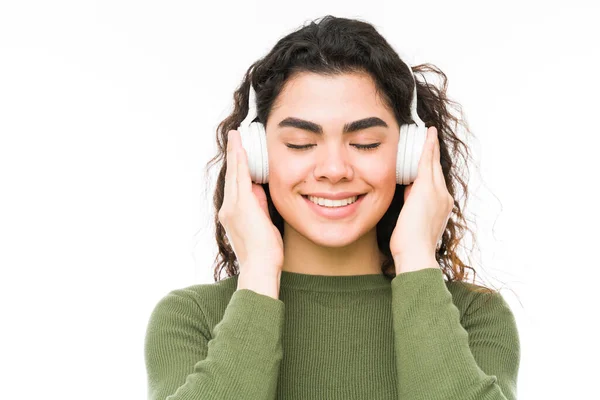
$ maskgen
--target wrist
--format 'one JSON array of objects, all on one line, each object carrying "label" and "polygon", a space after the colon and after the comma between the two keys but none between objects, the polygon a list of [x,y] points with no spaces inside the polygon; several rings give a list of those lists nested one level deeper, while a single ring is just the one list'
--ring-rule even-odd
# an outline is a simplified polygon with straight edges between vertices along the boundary
[{"label": "wrist", "polygon": [[427,268],[441,268],[435,257],[411,256],[409,257],[405,256],[403,257],[395,257],[394,261],[396,272],[397,274],[401,273],[421,270]]},{"label": "wrist", "polygon": [[237,286],[237,290],[248,289],[263,295],[269,296],[277,299],[279,298],[279,294],[281,271],[272,271],[254,270],[246,268],[241,271],[238,276]]}]

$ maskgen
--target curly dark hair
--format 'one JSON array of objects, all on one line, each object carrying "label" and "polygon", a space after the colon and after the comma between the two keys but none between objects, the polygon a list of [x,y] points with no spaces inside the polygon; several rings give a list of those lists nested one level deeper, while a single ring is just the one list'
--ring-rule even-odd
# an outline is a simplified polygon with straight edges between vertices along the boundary
[{"label": "curly dark hair", "polygon": [[[372,77],[378,93],[393,112],[399,125],[415,123],[411,117],[410,104],[416,79],[417,83],[417,113],[427,127],[433,126],[437,128],[440,145],[441,164],[448,191],[454,199],[454,206],[435,256],[448,281],[466,281],[465,269],[471,269],[476,277],[476,271],[458,257],[457,252],[461,240],[466,232],[473,234],[468,228],[457,195],[457,188],[461,189],[465,205],[468,198],[468,161],[470,154],[467,146],[456,134],[458,126],[462,125],[466,132],[470,133],[460,105],[450,100],[447,95],[447,76],[433,64],[421,64],[410,68],[371,24],[360,20],[335,17],[328,15],[308,24],[280,39],[268,54],[251,65],[233,96],[234,102],[234,111],[217,126],[216,137],[219,153],[207,163],[206,172],[217,162],[221,164],[213,197],[215,233],[219,254],[215,257],[214,276],[215,281],[220,280],[222,269],[229,277],[239,274],[239,266],[217,214],[223,204],[227,146],[227,132],[237,129],[248,113],[249,90],[251,83],[256,93],[258,121],[266,126],[272,106],[287,81],[298,73],[308,72],[331,76],[349,73],[367,73]],[[382,266],[382,273],[389,278],[395,277],[394,263],[389,247],[390,238],[404,202],[403,198],[405,186],[397,184],[393,199],[388,209],[376,226],[378,248],[387,257]],[[266,183],[262,185],[266,193],[270,218],[283,236],[283,219],[274,206]],[[434,73],[441,81],[441,89],[424,79],[424,73]],[[480,285],[465,285],[471,290],[488,292],[493,290]],[[459,112],[458,116],[451,114],[453,105]],[[420,81],[417,74],[422,74],[424,82]]]}]

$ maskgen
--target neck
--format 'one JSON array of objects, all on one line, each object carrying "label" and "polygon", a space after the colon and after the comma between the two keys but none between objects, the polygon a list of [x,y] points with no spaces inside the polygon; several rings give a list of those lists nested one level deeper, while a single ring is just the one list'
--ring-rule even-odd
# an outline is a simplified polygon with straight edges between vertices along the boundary
[{"label": "neck", "polygon": [[384,258],[378,248],[375,228],[348,245],[340,247],[325,247],[315,243],[284,222],[284,263],[282,267],[283,271],[314,275],[327,275],[336,276],[355,275],[382,274],[381,268]]}]

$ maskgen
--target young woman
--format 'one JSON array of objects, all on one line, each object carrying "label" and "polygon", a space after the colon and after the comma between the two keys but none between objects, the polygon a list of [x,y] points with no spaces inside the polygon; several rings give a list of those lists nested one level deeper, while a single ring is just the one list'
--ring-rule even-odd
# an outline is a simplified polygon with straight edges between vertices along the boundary
[{"label": "young woman", "polygon": [[[462,122],[451,114],[444,73],[426,64],[410,68],[372,26],[362,21],[328,16],[281,39],[268,55],[251,65],[234,97],[236,109],[218,127],[219,154],[210,161],[222,161],[214,198],[216,235],[219,250],[215,270],[215,282],[173,290],[158,302],[150,318],[145,343],[149,399],[345,399],[516,399],[520,354],[519,336],[513,314],[499,292],[465,281],[465,265],[455,253],[466,227],[460,204],[454,199],[458,185],[467,196],[467,188],[457,168],[457,160],[469,152],[454,130]],[[443,76],[443,89],[419,81],[415,73],[430,71]],[[222,269],[228,276],[220,280]]]}]

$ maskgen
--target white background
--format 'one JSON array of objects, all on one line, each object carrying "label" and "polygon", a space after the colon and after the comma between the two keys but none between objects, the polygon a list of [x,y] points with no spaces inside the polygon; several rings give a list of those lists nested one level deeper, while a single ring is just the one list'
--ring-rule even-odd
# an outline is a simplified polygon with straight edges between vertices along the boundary
[{"label": "white background", "polygon": [[211,263],[215,255],[211,195],[202,169],[215,152],[215,126],[232,111],[232,94],[250,64],[267,53],[280,37],[325,14],[366,20],[374,25],[411,65],[432,62],[449,76],[449,96],[461,104],[475,137],[480,169],[470,172],[484,182],[472,187],[478,221],[481,281],[499,288],[516,315],[522,344],[519,399],[587,398],[596,392],[599,352],[598,305],[598,188],[598,8],[593,1],[547,2],[405,1],[319,1],[284,3],[277,1],[232,2],[66,1],[4,1],[0,7],[0,276],[2,398],[145,399],[146,383],[143,348],[147,320],[158,299],[174,289],[212,281]]}]

